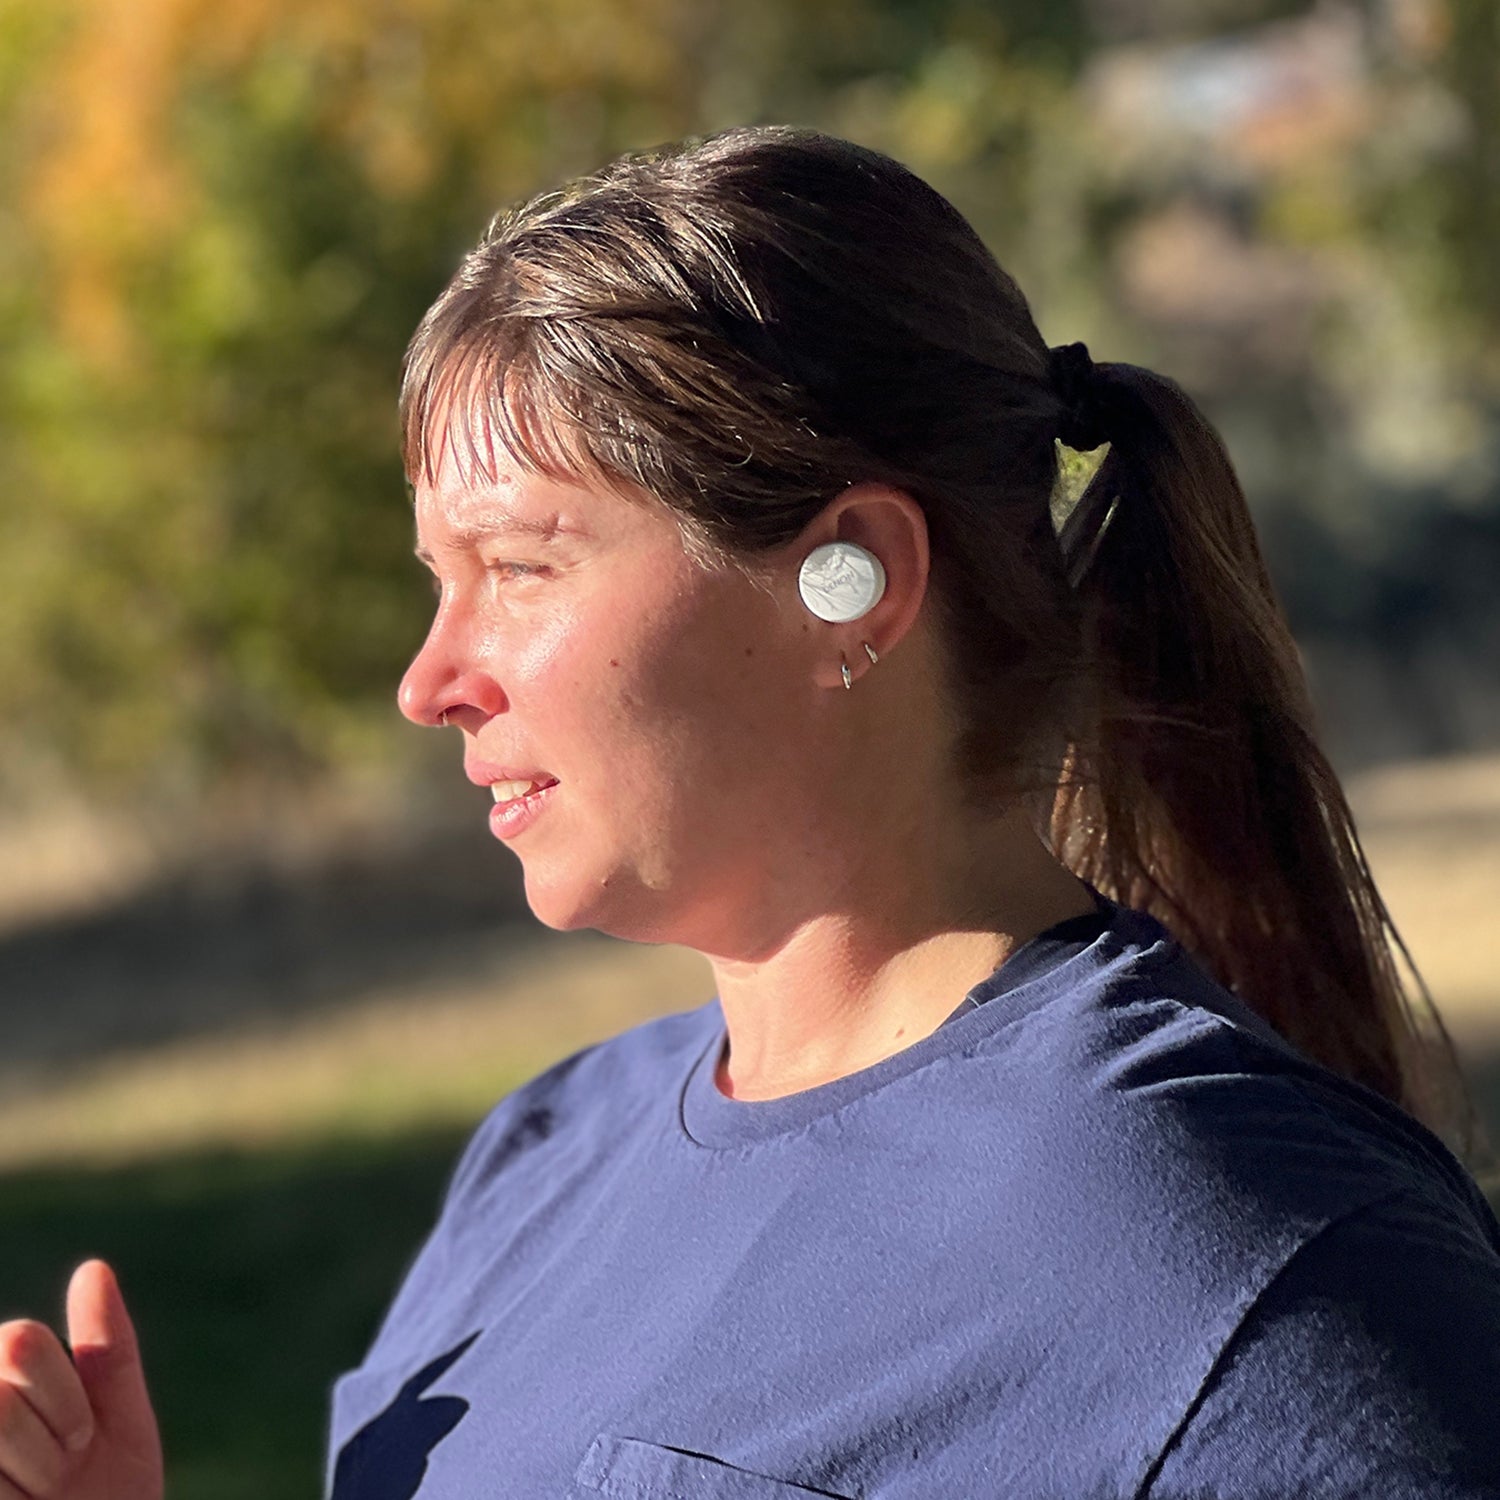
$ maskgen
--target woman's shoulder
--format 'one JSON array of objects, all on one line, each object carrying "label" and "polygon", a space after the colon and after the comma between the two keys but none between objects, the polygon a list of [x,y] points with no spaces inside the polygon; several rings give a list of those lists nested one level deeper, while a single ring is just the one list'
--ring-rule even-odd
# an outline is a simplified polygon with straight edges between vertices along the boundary
[{"label": "woman's shoulder", "polygon": [[1231,1492],[1247,1499],[1313,1492],[1330,1496],[1418,1494],[1437,1500],[1475,1500],[1500,1494],[1500,1264],[1467,1223],[1431,1195],[1397,1192],[1339,1220],[1302,1246],[1254,1300],[1203,1381],[1144,1494],[1159,1500]]},{"label": "woman's shoulder", "polygon": [[1009,1013],[968,1051],[984,1072],[966,1090],[1011,1138],[1028,1141],[1050,1195],[1066,1194],[1103,1234],[1239,1240],[1252,1231],[1288,1251],[1350,1213],[1397,1193],[1442,1203],[1500,1255],[1500,1226],[1470,1174],[1435,1133],[1382,1096],[1313,1062],[1216,982],[1150,918],[1121,908],[1100,941],[1030,983],[1031,992],[1000,996]]},{"label": "woman's shoulder", "polygon": [[450,1201],[472,1190],[477,1178],[491,1178],[529,1148],[562,1133],[591,1147],[620,1138],[627,1125],[647,1110],[658,1109],[696,1057],[719,1032],[723,1020],[716,999],[696,1008],[652,1018],[615,1035],[577,1050],[555,1062],[497,1102],[475,1130],[455,1169],[449,1191]]},{"label": "woman's shoulder", "polygon": [[[1150,1496],[1291,1494],[1298,1458],[1264,1452],[1291,1433],[1317,1452],[1329,1494],[1415,1492],[1375,1482],[1382,1472],[1407,1478],[1441,1456],[1423,1432],[1447,1433],[1456,1451],[1494,1461],[1481,1436],[1500,1384],[1500,1225],[1469,1174],[1434,1133],[1377,1094],[1310,1061],[1211,979],[1154,922],[1126,914],[1094,951],[1037,978],[1033,994],[1003,993],[1000,1025],[972,1019],[973,1042],[949,1074],[981,1117],[964,1122],[983,1170],[968,1173],[970,1182],[998,1184],[990,1210],[998,1234],[1019,1220],[1042,1225],[1033,1250],[1085,1345],[1079,1356],[1128,1362],[1143,1350],[1162,1351],[1183,1425]],[[1370,1448],[1364,1468],[1340,1452],[1341,1430],[1373,1438],[1390,1417],[1388,1449]],[[1467,1496],[1478,1491],[1436,1487],[1422,1494]]]}]

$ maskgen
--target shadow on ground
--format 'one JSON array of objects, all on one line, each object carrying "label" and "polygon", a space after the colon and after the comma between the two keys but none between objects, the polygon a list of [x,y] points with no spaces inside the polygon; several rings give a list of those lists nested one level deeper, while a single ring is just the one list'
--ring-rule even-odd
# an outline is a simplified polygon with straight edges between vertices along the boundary
[{"label": "shadow on ground", "polygon": [[482,821],[471,816],[461,824],[364,850],[331,852],[298,868],[192,866],[104,909],[39,923],[0,938],[0,1095],[82,1059],[151,1046],[176,1038],[328,1008],[366,997],[375,988],[433,977],[461,977],[500,944],[521,943],[538,930],[526,907],[519,864],[498,847]]}]

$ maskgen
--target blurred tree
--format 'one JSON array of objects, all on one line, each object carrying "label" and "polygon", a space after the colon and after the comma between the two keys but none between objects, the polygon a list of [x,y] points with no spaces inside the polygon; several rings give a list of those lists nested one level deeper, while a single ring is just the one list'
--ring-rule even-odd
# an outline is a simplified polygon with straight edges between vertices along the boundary
[{"label": "blurred tree", "polygon": [[[1371,495],[1490,494],[1496,386],[1495,177],[1500,140],[1492,0],[1397,0],[1300,10],[1285,0],[1223,0],[1213,17],[1240,30],[1203,41],[1203,16],[1162,0],[826,0],[815,8],[787,0],[253,0],[228,8],[201,0],[0,1],[0,481],[11,498],[10,544],[0,556],[0,797],[21,798],[44,777],[99,775],[102,798],[208,792],[236,780],[303,777],[360,761],[391,745],[390,691],[426,612],[394,448],[399,352],[421,312],[496,206],[633,147],[757,118],[804,120],[892,151],[956,199],[1032,296],[1044,333],[1180,372],[1225,418],[1257,494],[1298,504],[1317,493],[1328,524],[1369,511]],[[1244,112],[1248,84],[1299,77],[1319,107]],[[1125,81],[1123,114],[1109,114],[1110,80]],[[1322,74],[1303,41],[1328,45]]]},{"label": "blurred tree", "polygon": [[[0,476],[21,502],[0,567],[0,699],[14,797],[46,760],[60,774],[103,773],[108,795],[211,786],[225,777],[300,775],[359,756],[379,741],[394,678],[421,625],[423,588],[407,559],[410,521],[400,502],[393,413],[399,354],[413,325],[489,212],[505,201],[633,147],[749,118],[827,116],[959,182],[966,171],[1023,191],[1025,119],[1058,108],[1057,59],[1080,58],[1084,39],[1071,6],[1021,5],[1015,35],[1037,61],[1012,65],[985,6],[834,0],[814,14],[788,0],[753,7],[674,0],[435,0],[250,0],[229,10],[202,0],[75,0],[42,18],[23,0],[0,0],[0,170],[15,210],[0,222],[9,354],[0,377]],[[888,97],[895,113],[889,131],[876,118]]]},{"label": "blurred tree", "polygon": [[0,11],[0,91],[10,143],[0,162],[13,212],[0,222],[9,342],[0,391],[0,473],[20,504],[0,569],[0,716],[33,747],[44,742],[70,771],[100,771],[129,785],[183,783],[228,772],[299,772],[359,751],[369,694],[384,698],[422,620],[395,453],[393,407],[400,351],[421,310],[497,203],[631,144],[677,133],[689,123],[681,94],[691,33],[668,0],[561,0],[554,4],[251,0],[230,10],[196,0],[79,1],[44,24],[15,2]]},{"label": "blurred tree", "polygon": [[1451,304],[1472,331],[1482,351],[1492,389],[1500,389],[1500,8],[1490,0],[1449,0],[1439,35],[1442,73],[1463,113],[1457,142],[1440,177],[1443,204],[1435,225],[1440,241],[1452,247],[1454,265],[1445,285]]}]

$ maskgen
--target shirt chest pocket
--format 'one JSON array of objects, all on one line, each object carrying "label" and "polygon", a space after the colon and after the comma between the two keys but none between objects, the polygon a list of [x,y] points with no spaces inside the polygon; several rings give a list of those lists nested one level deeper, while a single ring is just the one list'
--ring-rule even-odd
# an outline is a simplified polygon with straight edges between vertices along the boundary
[{"label": "shirt chest pocket", "polygon": [[686,1452],[636,1439],[602,1434],[592,1442],[576,1472],[569,1500],[852,1500],[833,1491],[808,1488],[734,1467],[708,1456]]}]

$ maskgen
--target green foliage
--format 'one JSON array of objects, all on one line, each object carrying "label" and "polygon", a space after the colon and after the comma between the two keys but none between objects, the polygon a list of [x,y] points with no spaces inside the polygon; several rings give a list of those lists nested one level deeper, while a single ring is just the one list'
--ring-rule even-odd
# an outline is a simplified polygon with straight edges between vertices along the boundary
[{"label": "green foliage", "polygon": [[904,133],[965,157],[964,127],[940,96],[967,77],[960,113],[989,91],[990,72],[947,42],[947,11],[843,0],[816,15],[789,2],[707,16],[634,0],[574,0],[555,6],[406,0],[377,11],[338,1],[257,0],[229,27],[192,0],[142,0],[131,27],[102,0],[78,0],[60,22],[43,27],[11,9],[0,27],[0,93],[12,148],[0,147],[0,171],[22,209],[0,225],[14,335],[0,383],[0,482],[21,500],[0,565],[0,715],[18,740],[72,774],[104,773],[111,795],[306,774],[370,752],[385,731],[393,685],[422,628],[427,592],[408,559],[410,525],[396,453],[394,408],[401,350],[419,316],[491,212],[505,202],[630,147],[820,100],[849,68],[899,88],[912,75]]},{"label": "green foliage", "polygon": [[[3,160],[25,212],[0,226],[0,256],[25,270],[17,333],[0,386],[0,475],[23,504],[0,568],[0,715],[50,743],[70,770],[106,773],[122,792],[151,782],[207,784],[223,774],[299,774],[360,750],[376,703],[383,718],[400,665],[418,639],[428,599],[409,561],[410,523],[395,446],[395,395],[403,343],[465,244],[499,202],[631,144],[645,122],[674,132],[689,123],[662,98],[675,37],[630,38],[626,7],[611,0],[579,0],[498,29],[490,6],[450,6],[424,27],[416,4],[403,25],[329,2],[312,7],[261,5],[234,46],[189,5],[162,2],[154,53],[99,26],[103,6],[79,5],[73,29],[55,29],[7,111],[46,145],[33,161]],[[586,104],[586,132],[554,130],[571,96]]]},{"label": "green foliage", "polygon": [[293,1500],[320,1494],[330,1384],[337,1374],[359,1362],[395,1285],[432,1221],[460,1139],[448,1133],[374,1145],[327,1143],[300,1151],[187,1158],[122,1170],[33,1173],[0,1178],[0,1290],[0,1316],[56,1317],[69,1268],[91,1255],[103,1256],[115,1266],[137,1327],[168,1458],[168,1485],[175,1500]]},{"label": "green foliage", "polygon": [[1109,452],[1109,445],[1085,452],[1066,447],[1060,440],[1055,443],[1057,458],[1057,477],[1050,500],[1050,512],[1054,529],[1059,530],[1076,507]]},{"label": "green foliage", "polygon": [[[421,312],[495,207],[628,148],[758,118],[806,120],[894,152],[956,198],[1028,291],[1049,337],[1104,340],[1111,356],[1162,364],[1219,403],[1254,492],[1320,496],[1324,516],[1369,515],[1362,497],[1384,465],[1400,484],[1483,486],[1500,389],[1494,181],[1500,143],[1493,7],[1487,0],[1433,0],[1401,11],[1435,16],[1428,39],[1375,58],[1358,100],[1369,122],[1271,158],[1236,157],[1239,144],[1193,147],[1182,126],[1152,139],[1141,122],[1101,126],[1098,81],[1112,36],[1204,35],[1204,25],[1267,27],[1294,7],[1265,0],[1116,7],[1123,30],[1095,33],[1083,0],[990,7],[967,0],[841,0],[682,7],[667,0],[391,0],[247,0],[229,12],[204,0],[74,0],[54,8],[0,0],[0,434],[8,545],[0,555],[0,709],[13,799],[39,763],[78,777],[101,772],[110,797],[172,789],[202,796],[245,777],[297,777],[380,753],[394,727],[390,691],[421,630],[428,598],[412,565],[393,414],[401,350]],[[1219,173],[1256,251],[1270,247],[1322,287],[1281,365],[1235,351],[1233,390],[1201,361],[1202,338],[1143,307],[1122,272],[1138,229]]]}]

